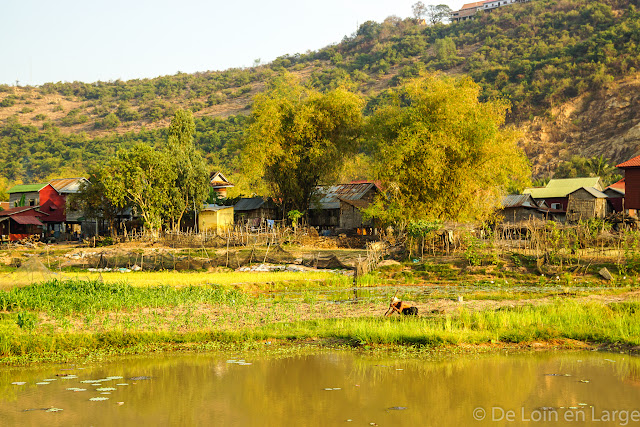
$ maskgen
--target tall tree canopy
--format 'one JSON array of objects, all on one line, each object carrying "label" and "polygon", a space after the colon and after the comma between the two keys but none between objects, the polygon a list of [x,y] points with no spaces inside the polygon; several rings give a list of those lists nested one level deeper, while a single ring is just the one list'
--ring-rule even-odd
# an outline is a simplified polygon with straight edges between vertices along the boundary
[{"label": "tall tree canopy", "polygon": [[325,183],[336,174],[346,156],[356,153],[358,148],[357,140],[362,123],[362,112],[363,102],[361,98],[345,89],[339,88],[324,93],[302,86],[294,76],[287,74],[273,81],[266,91],[256,96],[253,109],[253,121],[247,132],[247,146],[245,152],[247,171],[254,173],[265,183],[271,196],[280,201],[284,212],[291,210],[307,211],[314,190],[318,184]]},{"label": "tall tree canopy", "polygon": [[500,196],[513,180],[526,180],[530,174],[527,159],[517,145],[518,134],[510,128],[503,127],[508,104],[499,100],[479,102],[480,87],[468,78],[453,78],[436,75],[424,75],[407,82],[388,96],[385,103],[378,107],[369,123],[368,132],[375,154],[378,176],[386,186],[388,199],[378,201],[374,209],[376,215],[391,222],[405,222],[424,220],[448,220],[461,221],[487,218],[499,204]]},{"label": "tall tree canopy", "polygon": [[172,219],[174,229],[178,229],[184,213],[189,210],[198,209],[206,199],[209,193],[208,174],[206,163],[194,144],[194,137],[196,129],[192,113],[185,110],[178,110],[173,117],[168,133],[167,151],[176,173],[176,179],[171,193],[172,199],[169,215]]}]

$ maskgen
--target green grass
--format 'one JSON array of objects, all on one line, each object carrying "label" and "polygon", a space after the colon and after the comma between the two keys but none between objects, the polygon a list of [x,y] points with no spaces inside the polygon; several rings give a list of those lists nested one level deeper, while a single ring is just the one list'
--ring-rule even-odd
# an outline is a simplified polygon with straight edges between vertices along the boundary
[{"label": "green grass", "polygon": [[25,287],[14,288],[6,292],[0,292],[0,310],[16,312],[23,310],[39,311],[64,315],[72,313],[94,313],[101,310],[113,310],[132,309],[146,307],[171,307],[175,306],[200,303],[217,304],[226,304],[232,302],[239,304],[244,303],[247,298],[246,294],[236,289],[226,289],[218,285],[188,286],[178,288],[169,286],[141,287],[132,286],[123,282],[115,283],[104,283],[99,281],[61,280],[54,280]]}]

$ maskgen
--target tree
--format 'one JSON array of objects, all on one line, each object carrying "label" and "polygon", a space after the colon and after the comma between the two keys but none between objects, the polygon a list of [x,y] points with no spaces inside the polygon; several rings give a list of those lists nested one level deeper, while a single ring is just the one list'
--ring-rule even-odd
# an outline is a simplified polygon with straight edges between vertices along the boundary
[{"label": "tree", "polygon": [[487,219],[500,203],[500,198],[512,180],[525,180],[530,174],[526,157],[516,144],[518,133],[504,125],[508,104],[498,100],[479,102],[480,87],[469,78],[454,78],[437,75],[422,75],[389,94],[385,103],[376,110],[368,125],[368,134],[371,141],[378,175],[387,191],[369,210],[368,214],[387,222],[402,225],[422,220],[426,221],[449,220],[458,221]]},{"label": "tree", "polygon": [[412,5],[412,11],[415,19],[419,19],[423,18],[426,14],[427,12],[427,8],[423,2],[422,1],[418,1],[418,2]]},{"label": "tree", "polygon": [[307,211],[314,191],[319,183],[328,181],[338,172],[345,157],[357,152],[359,132],[362,124],[362,101],[360,97],[342,88],[323,93],[302,86],[294,76],[287,74],[271,82],[267,91],[256,96],[254,100],[253,121],[247,132],[247,145],[244,152],[245,165],[248,173],[254,173],[259,180],[265,183],[270,194],[281,205],[283,213],[292,210]]},{"label": "tree", "polygon": [[181,220],[185,212],[191,209],[198,209],[207,198],[209,191],[207,166],[203,158],[194,145],[195,125],[191,111],[178,110],[173,117],[168,133],[167,148],[168,154],[176,174],[176,178],[171,193],[171,202],[168,213],[172,220],[172,225],[175,230],[179,229]]},{"label": "tree", "polygon": [[441,61],[447,61],[456,57],[457,55],[457,51],[455,43],[450,37],[444,37],[446,38],[438,39],[434,44],[434,49],[436,54],[436,58]]},{"label": "tree", "polygon": [[106,167],[103,181],[105,189],[105,195],[117,207],[122,208],[129,204],[134,205],[139,211],[144,221],[144,226],[155,236],[160,229],[167,209],[171,202],[171,196],[177,175],[173,167],[173,163],[165,151],[160,151],[147,144],[141,143],[131,149],[119,151],[116,157]]},{"label": "tree", "polygon": [[431,5],[427,6],[424,14],[428,23],[435,25],[451,18],[452,10],[450,7],[445,4],[438,5]]},{"label": "tree", "polygon": [[554,178],[598,177],[603,180],[604,185],[608,185],[622,178],[617,172],[617,170],[613,164],[611,164],[609,159],[605,158],[601,155],[588,158],[577,156],[572,156],[571,159],[560,164],[557,168],[554,174]]},{"label": "tree", "polygon": [[106,221],[111,234],[114,235],[116,231],[115,225],[118,214],[122,208],[118,208],[107,196],[107,192],[105,184],[105,180],[108,168],[103,166],[94,168],[89,174],[89,182],[81,182],[79,192],[70,195],[69,204],[77,206],[77,210],[81,211],[84,217],[90,219]]}]

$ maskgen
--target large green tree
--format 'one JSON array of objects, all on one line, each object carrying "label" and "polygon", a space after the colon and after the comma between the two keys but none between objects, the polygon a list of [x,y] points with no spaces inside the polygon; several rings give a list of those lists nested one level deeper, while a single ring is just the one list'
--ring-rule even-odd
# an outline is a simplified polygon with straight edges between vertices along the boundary
[{"label": "large green tree", "polygon": [[168,154],[176,174],[175,182],[171,191],[171,202],[168,208],[168,212],[174,229],[179,229],[181,219],[186,211],[198,209],[207,198],[209,193],[208,172],[206,164],[201,154],[194,145],[195,125],[191,111],[178,110],[173,117],[168,133],[167,148]]},{"label": "large green tree", "polygon": [[371,212],[389,222],[402,223],[423,220],[444,220],[463,221],[488,218],[500,202],[500,197],[513,180],[526,180],[530,174],[527,159],[517,145],[518,134],[504,123],[509,104],[498,100],[483,102],[479,100],[480,87],[468,78],[454,78],[437,75],[424,75],[409,81],[389,94],[385,103],[378,108],[369,122],[368,133],[375,156],[378,177],[382,180],[387,191],[386,199],[380,199]]},{"label": "large green tree", "polygon": [[363,102],[361,98],[345,89],[339,88],[324,93],[302,86],[294,76],[287,74],[273,81],[266,91],[256,96],[253,109],[253,121],[247,132],[247,144],[244,154],[247,171],[256,174],[265,183],[270,195],[280,202],[285,213],[290,210],[307,211],[314,191],[318,184],[326,183],[336,176],[344,159],[358,151],[358,138],[362,123],[362,112]]},{"label": "large green tree", "polygon": [[137,208],[144,221],[144,226],[152,235],[156,235],[162,226],[163,220],[172,201],[171,197],[177,175],[167,151],[158,150],[147,144],[141,143],[130,149],[119,151],[116,157],[105,168],[103,179],[107,198],[118,207],[123,207],[130,203]]}]

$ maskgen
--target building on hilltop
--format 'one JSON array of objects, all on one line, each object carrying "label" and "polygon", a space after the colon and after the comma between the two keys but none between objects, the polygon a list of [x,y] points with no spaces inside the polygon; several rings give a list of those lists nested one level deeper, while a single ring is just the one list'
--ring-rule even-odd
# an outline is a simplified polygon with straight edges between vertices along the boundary
[{"label": "building on hilltop", "polygon": [[490,12],[500,7],[511,5],[517,3],[523,3],[531,0],[484,0],[463,5],[460,10],[452,12],[451,21],[454,22],[458,22],[473,19],[478,12]]}]

